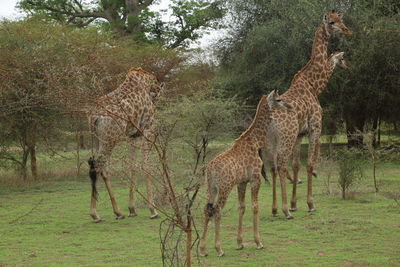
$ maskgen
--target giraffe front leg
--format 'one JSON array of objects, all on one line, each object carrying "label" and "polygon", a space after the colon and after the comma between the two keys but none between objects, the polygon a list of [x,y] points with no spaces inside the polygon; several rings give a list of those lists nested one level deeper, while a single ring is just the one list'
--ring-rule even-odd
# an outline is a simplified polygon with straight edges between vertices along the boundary
[{"label": "giraffe front leg", "polygon": [[293,185],[292,191],[291,206],[290,211],[296,211],[297,209],[297,185],[298,183],[302,183],[298,178],[299,169],[300,165],[300,151],[301,139],[302,138],[298,137],[294,146],[293,151],[293,158],[292,162],[293,176],[292,187]]},{"label": "giraffe front leg", "polygon": [[272,216],[278,216],[277,201],[276,184],[276,170],[273,166],[270,170],[271,171],[272,181],[272,199],[273,197],[272,204]]},{"label": "giraffe front leg", "polygon": [[145,133],[145,138],[143,138],[141,150],[142,150],[142,166],[146,182],[147,196],[147,200],[149,205],[150,213],[151,211],[150,219],[154,219],[159,217],[159,216],[155,207],[153,195],[152,182],[151,178],[148,171],[149,170],[148,165],[148,160],[151,147],[149,140],[152,140],[152,135],[147,133]]},{"label": "giraffe front leg", "polygon": [[259,225],[259,213],[258,200],[258,196],[260,185],[260,179],[259,174],[256,174],[256,177],[252,184],[251,191],[252,200],[253,220],[253,230],[254,240],[258,249],[262,249],[263,245],[260,240],[259,228],[258,223]]},{"label": "giraffe front leg", "polygon": [[134,140],[131,140],[128,147],[129,159],[130,162],[128,163],[129,165],[129,199],[128,203],[129,217],[133,217],[137,216],[134,205],[134,195],[136,188],[136,186],[135,169],[133,165],[134,159],[135,147]]},{"label": "giraffe front leg", "polygon": [[286,168],[286,164],[280,164],[278,168],[278,172],[280,177],[281,188],[282,202],[282,210],[286,217],[286,219],[293,219],[293,217],[289,211],[287,203],[286,184],[285,185],[287,169]]},{"label": "giraffe front leg", "polygon": [[307,203],[309,210],[309,212],[314,212],[315,210],[312,193],[312,180],[314,175],[315,175],[314,171],[314,167],[315,161],[317,156],[319,156],[320,140],[320,132],[321,132],[319,124],[315,124],[313,131],[310,135],[309,140],[308,160],[307,169]]},{"label": "giraffe front leg", "polygon": [[239,212],[238,229],[237,238],[237,249],[239,250],[244,248],[243,244],[242,231],[243,220],[243,216],[245,212],[245,196],[246,188],[247,184],[245,183],[240,183],[242,184],[238,184],[237,188],[238,192],[238,196],[239,206],[238,210]]}]

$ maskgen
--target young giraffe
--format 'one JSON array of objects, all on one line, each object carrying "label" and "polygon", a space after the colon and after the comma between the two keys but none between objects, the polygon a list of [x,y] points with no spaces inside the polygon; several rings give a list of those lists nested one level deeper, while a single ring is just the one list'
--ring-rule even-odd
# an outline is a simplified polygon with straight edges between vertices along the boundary
[{"label": "young giraffe", "polygon": [[[333,10],[325,15],[323,22],[316,30],[312,50],[311,59],[301,71],[297,73],[292,81],[290,88],[282,95],[282,99],[293,106],[295,112],[289,112],[281,110],[274,110],[271,115],[273,120],[269,127],[274,129],[271,129],[267,144],[268,154],[268,160],[270,164],[273,183],[273,198],[272,215],[277,216],[276,187],[276,177],[278,172],[280,178],[282,197],[282,209],[287,219],[293,218],[287,206],[287,201],[285,180],[288,175],[287,164],[290,156],[293,154],[293,196],[296,196],[296,186],[298,177],[301,136],[308,133],[309,137],[308,163],[307,166],[307,203],[310,211],[315,211],[312,196],[312,176],[314,173],[314,164],[319,154],[321,128],[322,112],[316,93],[322,91],[328,81],[328,73],[326,68],[328,63],[327,48],[330,35],[336,31],[350,35],[350,32],[341,19],[338,13]],[[296,211],[296,200],[292,198],[291,209]]]},{"label": "young giraffe", "polygon": [[[135,141],[138,137],[142,138],[141,148],[142,156],[142,167],[147,166],[148,156],[151,145],[149,141],[154,139],[153,126],[155,107],[154,103],[155,99],[159,94],[163,86],[156,78],[155,76],[139,68],[133,68],[128,72],[124,81],[117,89],[99,98],[94,107],[89,114],[89,122],[91,134],[96,141],[94,145],[97,153],[95,157],[89,159],[90,171],[90,176],[92,180],[92,189],[90,214],[95,222],[100,222],[101,220],[96,211],[97,192],[96,187],[97,174],[101,175],[104,181],[108,191],[114,212],[119,220],[124,218],[117,205],[106,169],[106,165],[110,158],[112,151],[116,144],[122,141],[128,141],[129,159],[133,160],[134,155]],[[128,208],[130,217],[136,216],[134,205],[135,177],[133,173],[134,169],[130,164],[129,171],[130,179]],[[153,203],[152,184],[150,177],[145,173],[147,188],[147,195],[151,214],[150,218],[156,218],[158,215]]]},{"label": "young giraffe", "polygon": [[208,201],[204,211],[205,215],[205,219],[204,230],[200,242],[200,254],[206,257],[205,248],[205,241],[210,218],[214,216],[215,222],[215,246],[218,256],[222,256],[224,253],[221,248],[220,234],[221,212],[224,206],[228,196],[233,186],[237,185],[238,190],[239,208],[239,218],[237,240],[237,249],[243,249],[242,236],[242,221],[245,208],[245,194],[247,183],[251,183],[251,192],[253,215],[253,223],[254,239],[258,250],[263,247],[259,237],[258,226],[258,193],[261,181],[260,177],[263,163],[259,156],[260,149],[265,146],[267,131],[266,125],[270,122],[269,114],[272,109],[290,109],[291,107],[280,100],[277,91],[273,91],[267,96],[263,96],[260,101],[257,108],[256,114],[249,128],[236,140],[231,148],[215,157],[208,165],[206,171],[206,178]]}]

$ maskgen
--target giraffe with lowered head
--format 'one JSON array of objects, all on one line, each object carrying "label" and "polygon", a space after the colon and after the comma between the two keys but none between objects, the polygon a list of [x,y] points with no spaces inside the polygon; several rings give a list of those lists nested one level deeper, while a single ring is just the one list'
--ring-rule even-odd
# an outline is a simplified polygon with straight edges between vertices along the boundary
[{"label": "giraffe with lowered head", "polygon": [[[268,156],[272,177],[273,191],[273,199],[272,214],[277,216],[276,187],[276,176],[279,175],[281,184],[282,202],[282,209],[287,219],[293,218],[288,208],[287,203],[286,188],[285,181],[288,175],[287,166],[289,158],[293,153],[293,191],[291,205],[291,210],[296,210],[296,186],[298,179],[301,136],[308,134],[309,139],[309,143],[307,167],[307,203],[310,211],[315,211],[312,195],[312,177],[314,173],[314,165],[319,155],[320,143],[322,113],[322,109],[317,98],[321,91],[325,88],[328,81],[336,64],[332,65],[328,58],[327,51],[329,38],[333,32],[341,32],[345,34],[350,34],[350,32],[341,19],[338,13],[333,10],[324,15],[323,21],[317,29],[315,34],[310,61],[295,75],[289,88],[281,97],[283,101],[293,106],[293,112],[288,112],[284,110],[275,110],[271,112],[272,121],[268,127],[270,127],[269,135],[267,144]],[[332,57],[331,60],[337,60],[339,57]]]},{"label": "giraffe with lowered head", "polygon": [[237,249],[243,249],[242,234],[242,225],[243,215],[245,211],[245,193],[247,184],[250,183],[253,215],[253,228],[254,240],[258,249],[263,248],[260,238],[258,228],[258,194],[261,182],[261,171],[263,163],[259,155],[261,149],[265,146],[267,131],[266,125],[270,124],[270,112],[275,109],[284,110],[288,110],[292,108],[281,100],[276,90],[267,95],[263,96],[259,102],[255,116],[250,126],[239,138],[235,140],[233,146],[228,150],[218,155],[212,160],[208,164],[206,171],[206,180],[208,200],[204,212],[205,219],[203,231],[199,246],[201,255],[206,256],[205,248],[206,242],[206,237],[209,221],[213,217],[215,221],[215,246],[218,256],[224,255],[221,245],[220,235],[221,219],[221,213],[230,192],[233,187],[237,184],[239,205],[239,217],[237,239]]},{"label": "giraffe with lowered head", "polygon": [[[129,159],[133,161],[136,140],[141,137],[142,165],[143,170],[147,165],[148,158],[151,145],[151,141],[154,140],[154,132],[153,125],[155,110],[155,106],[154,102],[160,93],[163,86],[154,75],[147,72],[139,68],[133,68],[128,72],[124,81],[117,89],[99,98],[95,105],[91,110],[89,114],[89,124],[91,133],[96,142],[95,143],[96,152],[94,157],[90,158],[88,162],[90,166],[89,172],[92,182],[92,189],[90,214],[95,222],[100,222],[101,220],[96,211],[96,206],[97,194],[96,183],[98,175],[102,176],[109,194],[113,209],[117,219],[123,219],[124,217],[119,208],[116,202],[107,170],[107,166],[113,149],[117,143],[124,141],[128,141]],[[130,179],[128,208],[130,217],[137,216],[134,206],[134,195],[136,184],[134,174],[134,167],[130,164],[129,171]],[[158,214],[153,203],[152,183],[151,179],[146,171],[144,171],[147,186],[147,199],[151,213],[150,218],[157,218]]]}]

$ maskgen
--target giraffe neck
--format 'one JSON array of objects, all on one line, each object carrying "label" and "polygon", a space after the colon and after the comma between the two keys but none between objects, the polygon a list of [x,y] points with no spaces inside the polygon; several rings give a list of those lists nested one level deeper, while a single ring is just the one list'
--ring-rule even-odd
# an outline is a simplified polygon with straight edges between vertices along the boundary
[{"label": "giraffe neck", "polygon": [[329,62],[328,61],[327,51],[329,38],[329,34],[327,32],[323,23],[317,28],[315,33],[314,38],[310,60],[307,63],[294,77],[292,80],[291,85],[297,80],[302,79],[306,81],[310,86],[310,90],[313,95],[317,97],[322,91],[325,87],[331,75],[328,75],[326,66]]},{"label": "giraffe neck", "polygon": [[329,57],[324,65],[323,71],[321,73],[320,77],[321,77],[318,81],[315,86],[313,86],[312,92],[314,96],[318,97],[326,87],[333,73],[335,66],[335,65],[331,57]]},{"label": "giraffe neck", "polygon": [[314,35],[314,39],[312,47],[311,55],[311,59],[320,56],[324,59],[327,59],[327,52],[329,39],[330,35],[326,29],[325,24],[321,23],[317,29]]},{"label": "giraffe neck", "polygon": [[265,146],[269,117],[269,111],[268,113],[269,108],[267,102],[267,95],[264,95],[259,102],[256,113],[254,117],[252,122],[248,128],[239,138],[235,140],[235,144],[240,144],[247,143],[256,144],[257,148],[261,148]]}]

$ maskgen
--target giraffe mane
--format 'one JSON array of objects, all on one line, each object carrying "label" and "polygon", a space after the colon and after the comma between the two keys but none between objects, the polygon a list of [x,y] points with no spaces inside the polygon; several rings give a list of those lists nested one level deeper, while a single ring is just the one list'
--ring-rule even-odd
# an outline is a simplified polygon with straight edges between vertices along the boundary
[{"label": "giraffe mane", "polygon": [[256,111],[256,113],[252,121],[252,122],[246,131],[240,135],[240,137],[234,140],[236,141],[249,135],[251,131],[255,126],[255,124],[259,117],[260,116],[262,107],[266,105],[266,100],[267,102],[268,95],[263,95],[261,99],[258,104]]},{"label": "giraffe mane", "polygon": [[[297,81],[300,76],[311,64],[311,63],[315,57],[312,52],[311,55],[312,55],[310,59],[303,67],[303,68],[298,71],[294,76],[291,82],[291,86],[295,81]],[[319,34],[320,28],[323,29],[325,24],[321,23],[318,28],[314,35],[314,40],[316,39],[316,35]],[[316,48],[317,43],[315,42],[313,42],[312,49],[311,51],[314,51]],[[325,33],[326,35],[326,32]]]},{"label": "giraffe mane", "polygon": [[291,82],[291,85],[299,79],[301,75],[308,67],[309,66],[311,65],[312,59],[311,59],[305,64],[307,65],[304,65],[302,69],[297,72],[294,76]]}]

